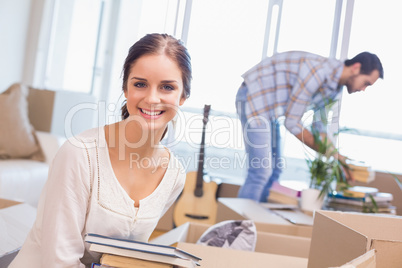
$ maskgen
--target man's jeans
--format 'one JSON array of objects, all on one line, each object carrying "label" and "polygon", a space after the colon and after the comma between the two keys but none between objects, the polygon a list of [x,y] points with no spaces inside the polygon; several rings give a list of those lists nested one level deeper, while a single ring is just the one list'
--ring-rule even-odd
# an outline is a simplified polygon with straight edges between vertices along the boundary
[{"label": "man's jeans", "polygon": [[248,161],[248,171],[246,180],[238,192],[238,197],[251,199],[260,202],[267,202],[268,195],[273,182],[277,181],[282,171],[280,168],[280,163],[279,161],[281,156],[280,147],[280,123],[276,120],[269,120],[262,118],[260,126],[250,126],[245,114],[245,103],[247,99],[247,86],[243,83],[238,92],[236,98],[236,104],[237,112],[240,118],[243,130],[243,135]]}]

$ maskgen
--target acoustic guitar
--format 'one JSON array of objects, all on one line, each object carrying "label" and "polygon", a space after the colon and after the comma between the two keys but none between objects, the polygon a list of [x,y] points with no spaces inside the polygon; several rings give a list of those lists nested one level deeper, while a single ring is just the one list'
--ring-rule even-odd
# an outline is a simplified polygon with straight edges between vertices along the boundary
[{"label": "acoustic guitar", "polygon": [[217,182],[212,181],[206,182],[204,179],[204,158],[205,136],[205,131],[210,109],[210,105],[204,105],[203,123],[203,127],[198,164],[198,171],[188,172],[186,176],[186,182],[183,191],[176,202],[173,213],[174,226],[178,226],[189,221],[194,222],[210,224],[215,224],[216,220],[217,206],[216,195],[218,188]]}]

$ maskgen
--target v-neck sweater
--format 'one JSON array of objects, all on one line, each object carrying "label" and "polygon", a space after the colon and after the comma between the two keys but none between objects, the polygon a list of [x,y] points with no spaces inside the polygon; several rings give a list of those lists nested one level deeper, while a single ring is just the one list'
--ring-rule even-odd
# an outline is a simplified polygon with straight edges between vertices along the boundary
[{"label": "v-neck sweater", "polygon": [[88,130],[66,141],[59,150],[50,166],[48,179],[41,195],[38,207],[36,221],[19,253],[9,267],[31,267],[36,268],[55,267],[90,267],[90,263],[99,261],[100,255],[88,251],[88,244],[84,242],[85,233],[93,233],[120,238],[147,241],[155,228],[159,220],[177,198],[184,186],[186,174],[182,165],[169,149],[170,158],[165,174],[157,187],[151,194],[139,201],[139,208],[134,207],[134,202],[118,181],[114,173],[109,156],[108,148],[105,137],[104,127]]}]

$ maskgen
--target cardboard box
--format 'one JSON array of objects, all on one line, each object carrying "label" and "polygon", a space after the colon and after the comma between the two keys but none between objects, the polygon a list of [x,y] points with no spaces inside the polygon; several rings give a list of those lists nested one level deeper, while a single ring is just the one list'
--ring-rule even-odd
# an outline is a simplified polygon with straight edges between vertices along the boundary
[{"label": "cardboard box", "polygon": [[9,207],[20,204],[22,204],[22,202],[11,200],[0,198],[0,209],[1,209]]},{"label": "cardboard box", "polygon": [[[308,258],[311,240],[310,238],[297,236],[273,233],[259,232],[257,226],[257,240],[255,252],[266,253],[289,256],[304,258]],[[191,243],[195,244],[201,236],[211,225],[188,222],[150,241],[152,243],[167,245],[175,245],[180,242]]]},{"label": "cardboard box", "polygon": [[284,268],[303,268],[307,267],[307,259],[303,258],[279,255],[264,253],[244,251],[206,246],[198,245],[190,243],[179,242],[177,246],[181,249],[192,253],[202,258],[200,262],[202,268],[242,268],[246,267],[255,268],[277,267]]},{"label": "cardboard box", "polygon": [[36,217],[36,209],[29,205],[16,201],[0,198],[0,267],[8,267],[8,264],[13,260],[26,238]]},{"label": "cardboard box", "polygon": [[309,268],[313,268],[332,267],[342,265],[364,254],[368,251],[374,249],[376,250],[376,267],[383,268],[402,267],[402,217],[385,215],[344,212],[324,211],[316,211],[315,216],[308,265]]},{"label": "cardboard box", "polygon": [[331,267],[334,268],[376,268],[376,256],[375,249],[372,249],[361,256],[339,267]]},{"label": "cardboard box", "polygon": [[[302,213],[303,212],[279,211],[270,210],[254,201],[248,199],[234,198],[218,198],[217,223],[226,220],[242,220],[249,219],[254,221],[258,231],[305,237],[311,237],[312,233],[312,226],[308,225],[307,222],[313,223],[313,217]],[[303,224],[295,224],[291,222],[299,222]]]},{"label": "cardboard box", "polygon": [[163,231],[168,231],[173,229],[174,227],[173,217],[174,211],[174,205],[172,205],[161,218],[158,222],[157,227],[156,225],[156,230]]}]

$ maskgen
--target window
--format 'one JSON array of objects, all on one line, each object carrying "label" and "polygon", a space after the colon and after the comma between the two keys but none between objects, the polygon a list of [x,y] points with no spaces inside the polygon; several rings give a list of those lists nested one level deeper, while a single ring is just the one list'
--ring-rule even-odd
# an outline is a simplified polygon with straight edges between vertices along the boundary
[{"label": "window", "polygon": [[141,37],[149,33],[167,33],[175,36],[176,15],[177,9],[179,4],[180,11],[183,10],[185,1],[173,0],[168,1],[152,0],[142,1],[141,14],[141,18],[139,28],[139,36]]},{"label": "window", "polygon": [[91,90],[94,71],[98,35],[103,8],[103,1],[99,0],[91,0],[69,1],[55,0],[54,6],[49,50],[46,67],[46,72],[44,84],[45,88],[60,89],[89,93]]},{"label": "window", "polygon": [[293,50],[298,50],[307,51],[325,56],[329,56],[335,10],[335,0],[328,1],[316,0],[305,0],[301,1],[297,0],[284,0],[283,5],[282,16],[280,26],[280,30],[278,42],[278,52]]},{"label": "window", "polygon": [[[272,55],[274,45],[277,52],[292,50],[304,50],[325,56],[341,55],[340,47],[348,49],[349,58],[364,50],[378,54],[384,66],[385,79],[378,82],[364,93],[343,96],[340,125],[357,129],[361,135],[341,134],[339,140],[340,150],[345,155],[372,163],[375,168],[401,172],[395,152],[402,148],[402,126],[397,122],[399,102],[402,93],[397,84],[399,62],[402,56],[395,52],[401,47],[402,41],[394,31],[395,27],[402,24],[402,19],[397,12],[401,4],[397,1],[389,1],[382,5],[375,0],[344,1],[340,0],[218,0],[140,0],[136,1],[86,0],[74,1],[46,0],[54,4],[50,48],[46,60],[46,78],[43,84],[48,88],[86,92],[99,95],[111,103],[121,102],[121,68],[129,46],[145,34],[153,32],[166,32],[180,38],[184,37],[192,58],[193,78],[191,98],[183,105],[184,117],[199,116],[198,121],[190,121],[200,128],[202,124],[200,114],[205,104],[211,104],[212,112],[209,120],[214,123],[214,132],[218,128],[227,130],[215,134],[212,142],[207,134],[206,142],[215,148],[242,150],[243,144],[239,143],[240,125],[236,120],[235,107],[235,96],[242,80],[241,75],[261,60],[262,54]],[[354,4],[350,45],[333,32],[336,21],[343,22],[345,6]],[[283,128],[284,155],[289,158],[305,159],[306,148],[292,135]],[[265,40],[269,4],[275,3],[269,40]],[[189,136],[182,136],[184,141],[197,145],[202,133],[193,133]],[[276,17],[280,24],[276,41],[274,32]],[[120,104],[116,104],[115,114],[119,114]],[[188,127],[179,124],[179,128]],[[226,142],[230,138],[234,142]]]},{"label": "window", "polygon": [[349,155],[355,159],[365,161],[372,164],[375,169],[393,172],[402,172],[399,153],[402,149],[402,124],[399,123],[401,114],[400,107],[400,102],[402,98],[402,92],[399,80],[402,55],[398,52],[402,46],[402,39],[395,33],[397,25],[402,25],[402,19],[400,15],[401,3],[397,1],[388,1],[381,4],[374,0],[359,0],[355,2],[349,50],[349,59],[362,51],[368,51],[378,55],[384,67],[384,80],[379,79],[374,85],[367,88],[365,92],[348,95],[347,93],[343,96],[340,121],[342,125],[356,129],[361,135],[343,134],[340,138],[340,145],[345,155]]},{"label": "window", "polygon": [[[336,1],[306,0],[302,1],[294,0],[283,0],[282,13],[279,32],[277,50],[279,52],[294,50],[306,51],[328,57],[330,54],[332,33],[334,18]],[[306,152],[312,151],[303,144],[282,126],[281,133],[282,131],[283,155],[287,157],[304,159]]]},{"label": "window", "polygon": [[211,109],[235,113],[235,95],[242,81],[241,75],[260,60],[264,38],[266,17],[268,5],[268,1],[254,0],[245,1],[241,0],[193,0],[187,46],[192,57],[193,77],[191,98],[186,102],[186,106],[201,108],[206,104],[211,104]]}]

